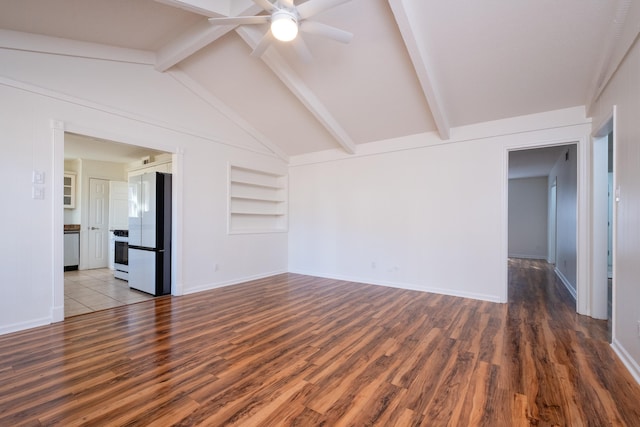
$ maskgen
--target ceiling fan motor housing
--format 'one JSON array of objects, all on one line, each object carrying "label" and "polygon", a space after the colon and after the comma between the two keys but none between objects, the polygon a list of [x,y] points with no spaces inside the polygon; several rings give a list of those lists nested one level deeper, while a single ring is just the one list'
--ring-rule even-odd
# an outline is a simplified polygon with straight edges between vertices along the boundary
[{"label": "ceiling fan motor housing", "polygon": [[298,20],[295,13],[284,9],[281,9],[274,12],[271,16],[271,32],[275,38],[281,41],[291,41],[297,36],[298,30]]}]

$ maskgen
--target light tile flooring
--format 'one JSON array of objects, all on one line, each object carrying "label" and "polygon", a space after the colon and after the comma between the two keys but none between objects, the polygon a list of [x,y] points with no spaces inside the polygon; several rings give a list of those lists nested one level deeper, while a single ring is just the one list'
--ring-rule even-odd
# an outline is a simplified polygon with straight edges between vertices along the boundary
[{"label": "light tile flooring", "polygon": [[149,300],[155,297],[135,290],[131,290],[128,286],[128,282],[114,278],[111,269],[100,269],[69,271],[64,273],[64,290],[65,298],[64,303],[65,317],[68,317],[123,305]]}]

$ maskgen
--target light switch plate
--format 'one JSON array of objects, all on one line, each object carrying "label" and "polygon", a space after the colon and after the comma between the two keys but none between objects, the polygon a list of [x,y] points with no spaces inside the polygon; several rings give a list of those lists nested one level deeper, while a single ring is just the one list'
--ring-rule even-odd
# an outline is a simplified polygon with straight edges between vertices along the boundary
[{"label": "light switch plate", "polygon": [[45,196],[45,189],[42,187],[38,187],[34,186],[32,192],[32,198],[38,200],[44,200]]},{"label": "light switch plate", "polygon": [[33,171],[32,180],[33,184],[44,184],[45,182],[45,173],[42,171],[35,170]]}]

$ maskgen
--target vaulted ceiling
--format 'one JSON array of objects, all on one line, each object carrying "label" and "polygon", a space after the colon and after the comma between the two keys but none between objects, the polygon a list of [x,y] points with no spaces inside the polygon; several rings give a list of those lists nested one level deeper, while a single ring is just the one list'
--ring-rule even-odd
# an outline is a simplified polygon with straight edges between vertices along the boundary
[{"label": "vaulted ceiling", "polygon": [[608,54],[628,0],[455,0],[353,0],[345,2],[326,0],[307,0],[338,3],[312,19],[355,34],[349,45],[309,34],[302,35],[314,59],[305,63],[287,43],[274,43],[259,59],[250,55],[268,25],[222,26],[209,23],[209,17],[265,14],[252,0],[0,0],[0,48],[40,51],[150,64],[160,73],[169,72],[194,84],[235,112],[241,123],[269,144],[282,158],[334,148],[353,154],[361,144],[435,131],[442,139],[448,139],[458,126],[589,104],[602,88]]}]

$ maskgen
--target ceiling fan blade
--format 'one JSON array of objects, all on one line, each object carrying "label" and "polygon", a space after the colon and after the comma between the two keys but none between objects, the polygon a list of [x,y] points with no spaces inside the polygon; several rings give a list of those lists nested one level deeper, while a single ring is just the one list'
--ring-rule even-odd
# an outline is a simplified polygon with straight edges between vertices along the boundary
[{"label": "ceiling fan blade", "polygon": [[264,10],[270,13],[276,8],[270,1],[266,0],[254,0],[252,1]]},{"label": "ceiling fan blade", "polygon": [[268,23],[270,19],[270,16],[240,16],[236,17],[229,17],[213,18],[209,18],[209,22],[213,24],[222,25],[240,25],[257,24]]},{"label": "ceiling fan blade", "polygon": [[274,38],[270,30],[268,30],[256,46],[250,56],[257,57],[261,57],[270,45]]},{"label": "ceiling fan blade", "polygon": [[294,1],[292,0],[279,0],[280,4],[284,7],[288,9],[292,9],[295,8]]},{"label": "ceiling fan blade", "polygon": [[303,62],[307,63],[311,62],[313,58],[309,49],[304,41],[302,37],[298,36],[290,42],[299,57]]},{"label": "ceiling fan blade", "polygon": [[343,43],[348,44],[353,39],[353,34],[349,32],[318,22],[314,21],[310,21],[306,20],[300,24],[300,31],[310,34],[321,36]]},{"label": "ceiling fan blade", "polygon": [[316,14],[339,5],[347,2],[351,0],[310,0],[298,6],[297,7],[297,11],[301,19],[305,19],[311,17]]}]

